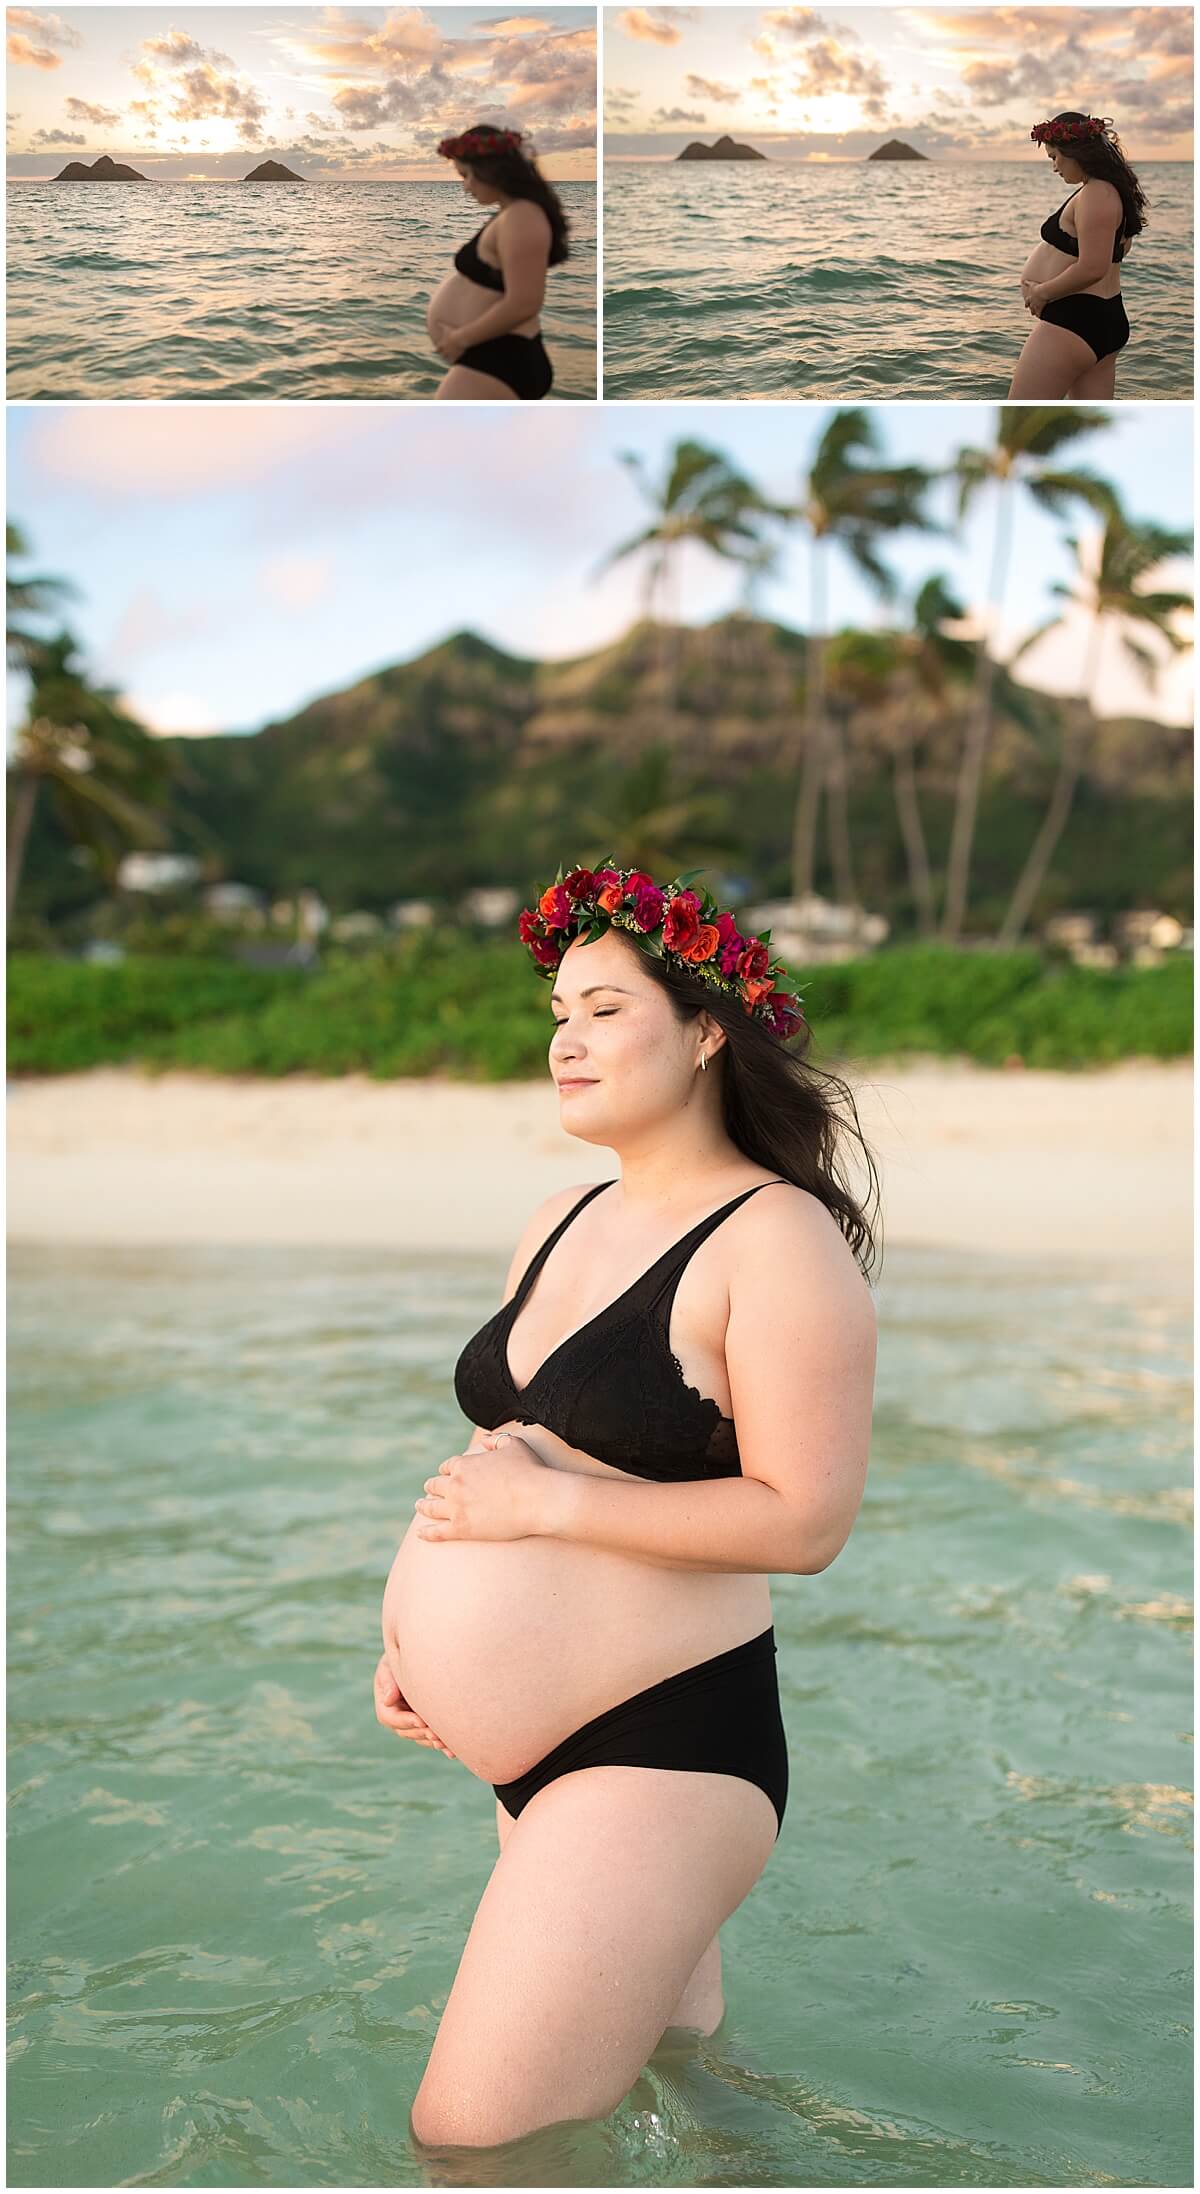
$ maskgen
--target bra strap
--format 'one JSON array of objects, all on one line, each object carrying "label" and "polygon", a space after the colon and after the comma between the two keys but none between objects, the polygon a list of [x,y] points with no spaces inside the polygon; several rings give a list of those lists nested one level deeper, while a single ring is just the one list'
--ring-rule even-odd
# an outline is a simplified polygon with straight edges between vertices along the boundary
[{"label": "bra strap", "polygon": [[607,1180],[590,1187],[551,1231],[528,1265],[516,1289],[511,1306],[514,1311],[521,1302],[554,1245],[581,1210],[601,1191],[611,1185]]}]

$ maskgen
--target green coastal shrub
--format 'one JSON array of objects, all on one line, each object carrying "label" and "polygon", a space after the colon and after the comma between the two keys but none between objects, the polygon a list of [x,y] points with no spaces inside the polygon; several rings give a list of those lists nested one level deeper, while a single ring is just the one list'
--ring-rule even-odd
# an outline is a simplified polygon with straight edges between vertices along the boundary
[{"label": "green coastal shrub", "polygon": [[[407,936],[354,952],[332,947],[316,969],[256,969],[231,960],[135,955],[113,966],[15,952],[8,961],[9,1072],[53,1074],[124,1061],[242,1075],[363,1073],[381,1079],[442,1075],[483,1082],[544,1076],[551,1033],[550,988],[509,940],[445,933]],[[1000,954],[929,945],[791,971],[813,1033],[812,1058],[828,1067],[912,1053],[963,1057],[995,1066],[1017,1055],[1028,1067],[1086,1067],[1127,1057],[1187,1057],[1192,1048],[1192,960],[1183,954],[1157,968],[1087,969],[1025,949]]]}]

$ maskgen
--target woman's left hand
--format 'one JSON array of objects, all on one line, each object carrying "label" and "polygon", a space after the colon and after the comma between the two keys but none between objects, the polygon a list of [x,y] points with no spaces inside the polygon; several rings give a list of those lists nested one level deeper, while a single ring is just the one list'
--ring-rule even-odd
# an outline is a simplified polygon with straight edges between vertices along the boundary
[{"label": "woman's left hand", "polygon": [[469,341],[462,328],[452,326],[440,320],[435,320],[433,339],[435,349],[449,363],[457,362],[463,352],[469,345]]},{"label": "woman's left hand", "polygon": [[1022,289],[1026,308],[1036,318],[1040,318],[1046,301],[1043,284],[1030,282],[1022,282]]},{"label": "woman's left hand", "polygon": [[437,1540],[508,1541],[539,1533],[545,1506],[548,1468],[518,1435],[499,1428],[481,1435],[483,1444],[442,1461],[437,1475],[426,1481],[424,1494],[416,1499],[415,1509],[426,1520],[417,1525],[418,1536]]}]

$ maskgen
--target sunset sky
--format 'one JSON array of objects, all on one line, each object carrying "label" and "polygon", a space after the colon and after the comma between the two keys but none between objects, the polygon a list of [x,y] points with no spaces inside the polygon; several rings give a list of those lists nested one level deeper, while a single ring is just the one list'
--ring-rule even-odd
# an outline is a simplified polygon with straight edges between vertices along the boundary
[{"label": "sunset sky", "polygon": [[898,136],[937,159],[1045,160],[1043,149],[1028,139],[1032,123],[1066,107],[1110,115],[1133,162],[1192,158],[1193,9],[1185,6],[995,6],[968,9],[911,7],[616,7],[605,9],[605,157],[674,157],[688,140],[730,134],[779,159],[862,158],[888,137]]},{"label": "sunset sky", "polygon": [[[467,627],[514,653],[558,660],[612,643],[641,612],[644,556],[598,572],[606,553],[644,527],[647,509],[619,453],[633,448],[658,480],[676,440],[692,436],[724,452],[775,498],[793,498],[833,406],[692,405],[515,407],[499,438],[487,407],[321,405],[112,404],[8,406],[9,514],[28,536],[33,571],[70,576],[81,592],[64,610],[95,675],[117,686],[150,729],[191,733],[246,731]],[[1112,406],[1108,429],[1080,439],[1064,459],[1113,479],[1130,515],[1179,529],[1191,525],[1192,405],[1165,404]],[[959,529],[947,483],[928,499],[948,535],[902,534],[882,551],[908,599],[926,576],[941,571],[967,607],[986,599],[994,520],[993,490],[984,493]],[[1057,607],[1049,583],[1072,578],[1068,532],[1095,544],[1097,526],[1080,512],[1065,526],[1023,494],[1017,500],[1002,646],[1006,651]],[[887,407],[878,421],[887,460],[944,466],[960,446],[992,441],[996,407],[961,402]],[[1166,670],[1157,692],[1142,684],[1112,633],[1106,639],[1099,709],[1189,723],[1194,672],[1187,653]],[[682,554],[684,621],[701,625],[739,605],[739,574],[691,543]],[[755,603],[759,613],[803,631],[809,616],[809,549],[794,530]],[[1021,675],[1052,690],[1075,692],[1085,655],[1086,621],[1073,609],[1065,626],[1030,651]],[[876,625],[905,615],[883,609],[840,551],[830,568],[830,622]],[[10,674],[9,724],[21,721],[26,681]],[[1189,587],[1192,567],[1182,560],[1156,583]]]},{"label": "sunset sky", "polygon": [[309,178],[457,179],[451,164],[436,154],[437,139],[481,119],[523,129],[549,180],[590,180],[595,176],[597,44],[594,9],[566,7],[522,9],[246,6],[242,7],[7,9],[8,176],[51,177],[72,158],[90,164],[103,152],[153,178],[236,179],[270,156]]}]

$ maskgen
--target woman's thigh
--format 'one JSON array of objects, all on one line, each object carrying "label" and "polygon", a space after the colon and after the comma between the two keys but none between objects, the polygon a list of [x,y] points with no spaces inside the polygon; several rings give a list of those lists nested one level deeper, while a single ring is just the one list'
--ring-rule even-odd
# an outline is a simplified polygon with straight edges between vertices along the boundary
[{"label": "woman's thigh", "polygon": [[1115,390],[1115,383],[1118,353],[1112,352],[1098,360],[1092,358],[1090,366],[1078,376],[1066,392],[1069,397],[1090,400],[1113,397]]},{"label": "woman's thigh", "polygon": [[1073,331],[1051,322],[1038,321],[1028,334],[1013,376],[1008,394],[1010,398],[1056,398],[1064,396],[1082,373],[1097,363],[1092,347]]},{"label": "woman's thigh", "polygon": [[491,2145],[557,2122],[607,2116],[622,2101],[653,2053],[705,1948],[760,1875],[776,1842],[777,1818],[765,1791],[737,1776],[605,1764],[559,1777],[531,1798],[509,1831],[480,1901],[411,2113],[410,2130],[422,2144]]},{"label": "woman's thigh", "polygon": [[482,400],[498,400],[517,401],[516,392],[506,383],[495,376],[455,363],[448,370],[436,393],[436,399]]}]

